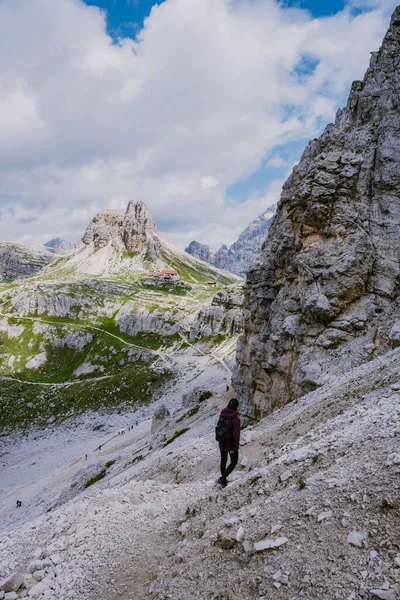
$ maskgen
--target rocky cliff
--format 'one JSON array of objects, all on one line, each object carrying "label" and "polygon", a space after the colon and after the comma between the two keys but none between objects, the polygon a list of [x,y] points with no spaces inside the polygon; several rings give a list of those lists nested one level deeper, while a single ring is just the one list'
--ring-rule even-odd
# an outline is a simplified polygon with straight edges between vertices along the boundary
[{"label": "rocky cliff", "polygon": [[243,316],[242,312],[243,298],[242,288],[235,287],[222,290],[213,297],[210,306],[203,306],[197,314],[190,328],[189,341],[215,335],[234,335],[242,332],[243,328]]},{"label": "rocky cliff", "polygon": [[237,241],[232,244],[229,248],[224,244],[214,254],[210,252],[210,247],[193,240],[185,250],[188,253],[219,268],[229,270],[243,278],[251,265],[260,253],[262,244],[264,242],[272,222],[276,207],[274,205],[250,224],[240,235]]},{"label": "rocky cliff", "polygon": [[196,241],[192,241],[189,245],[185,250],[185,252],[205,262],[212,264],[212,260],[213,256],[208,245],[202,244]]},{"label": "rocky cliff", "polygon": [[0,242],[0,281],[11,281],[17,279],[21,279],[33,275],[39,271],[45,266],[53,261],[57,258],[53,252],[42,247],[25,245],[13,243]]},{"label": "rocky cliff", "polygon": [[323,384],[333,374],[343,372],[374,357],[390,347],[399,315],[400,245],[400,6],[395,11],[381,49],[373,54],[364,80],[353,83],[347,107],[339,111],[334,125],[329,125],[320,138],[309,143],[301,159],[284,186],[277,212],[259,260],[248,272],[244,306],[245,332],[238,345],[237,366],[234,382],[241,401],[256,415],[265,414],[278,405],[284,404]]},{"label": "rocky cliff", "polygon": [[161,250],[161,245],[155,224],[152,220],[147,207],[144,203],[130,201],[127,208],[125,216],[114,210],[105,210],[99,213],[90,223],[81,241],[86,245],[92,245],[98,249],[103,248],[110,244],[114,248],[118,250],[126,250],[127,252],[136,253],[146,252],[151,259],[160,258]]}]

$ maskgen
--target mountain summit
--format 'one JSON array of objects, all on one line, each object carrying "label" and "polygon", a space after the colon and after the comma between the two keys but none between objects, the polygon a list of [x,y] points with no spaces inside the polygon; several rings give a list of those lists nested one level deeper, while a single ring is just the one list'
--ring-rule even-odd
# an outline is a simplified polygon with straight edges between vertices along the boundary
[{"label": "mountain summit", "polygon": [[209,263],[216,267],[230,271],[241,277],[245,277],[246,273],[250,266],[256,259],[260,253],[262,245],[265,240],[276,210],[276,204],[269,208],[261,215],[247,226],[245,230],[240,234],[238,239],[228,248],[225,244],[220,247],[216,253],[211,253],[209,246],[200,243],[193,240],[185,250],[189,254]]},{"label": "mountain summit", "polygon": [[154,260],[161,257],[161,243],[157,229],[151,218],[148,208],[144,203],[129,201],[125,216],[114,210],[106,210],[102,211],[95,216],[89,225],[82,239],[83,244],[90,245],[98,249],[103,248],[110,244],[115,250],[125,250],[132,253],[139,253],[143,252],[147,253],[150,258]]},{"label": "mountain summit", "polygon": [[364,80],[353,83],[346,109],[338,111],[335,124],[328,125],[321,137],[309,143],[300,161],[285,184],[277,211],[260,259],[248,272],[244,307],[246,335],[239,341],[235,385],[245,411],[252,410],[254,415],[261,415],[324,384],[333,375],[342,373],[376,356],[400,343],[400,236],[400,6],[394,13],[381,49],[373,53]]}]

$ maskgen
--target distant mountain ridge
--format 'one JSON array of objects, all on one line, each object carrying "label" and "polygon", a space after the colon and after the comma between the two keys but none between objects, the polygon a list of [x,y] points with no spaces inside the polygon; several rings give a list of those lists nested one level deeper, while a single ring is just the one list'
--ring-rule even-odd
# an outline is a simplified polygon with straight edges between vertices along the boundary
[{"label": "distant mountain ridge", "polygon": [[272,222],[276,208],[275,204],[247,226],[245,230],[241,233],[237,241],[228,248],[224,243],[215,254],[211,253],[209,246],[200,243],[193,240],[185,250],[189,254],[209,263],[216,267],[230,271],[243,278],[250,266],[261,252],[261,248]]},{"label": "distant mountain ridge", "polygon": [[55,251],[59,254],[66,254],[73,250],[75,244],[63,238],[55,237],[50,240],[44,244],[45,247]]}]

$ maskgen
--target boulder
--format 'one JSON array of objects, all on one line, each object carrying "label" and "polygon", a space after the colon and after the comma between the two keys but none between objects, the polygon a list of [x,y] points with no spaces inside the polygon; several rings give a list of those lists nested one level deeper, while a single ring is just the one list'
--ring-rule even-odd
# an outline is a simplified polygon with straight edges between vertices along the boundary
[{"label": "boulder", "polygon": [[170,416],[170,412],[169,411],[166,407],[165,405],[162,405],[157,408],[153,414],[151,428],[151,432],[152,434],[156,432],[164,423],[166,419]]},{"label": "boulder", "polygon": [[14,572],[14,573],[0,582],[0,590],[6,592],[4,593],[10,592],[14,592],[18,591],[21,586],[22,586],[24,582],[24,578],[22,574],[18,572]]}]

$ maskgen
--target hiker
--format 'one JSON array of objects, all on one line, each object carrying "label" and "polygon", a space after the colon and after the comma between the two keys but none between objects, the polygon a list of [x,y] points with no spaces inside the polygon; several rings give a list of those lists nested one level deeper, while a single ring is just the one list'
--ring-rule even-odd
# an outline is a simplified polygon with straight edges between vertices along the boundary
[{"label": "hiker", "polygon": [[17,500],[16,503],[17,508],[20,508],[22,506],[22,502],[19,500]]},{"label": "hiker", "polygon": [[[239,403],[236,398],[232,398],[229,402],[227,407],[221,411],[216,430],[216,438],[219,443],[221,458],[220,468],[221,472],[221,476],[217,481],[222,487],[226,487],[228,475],[232,472],[237,465],[238,461],[238,457],[240,436],[240,420],[238,414],[238,409]],[[227,463],[228,453],[230,457],[230,465],[226,467]]]}]

